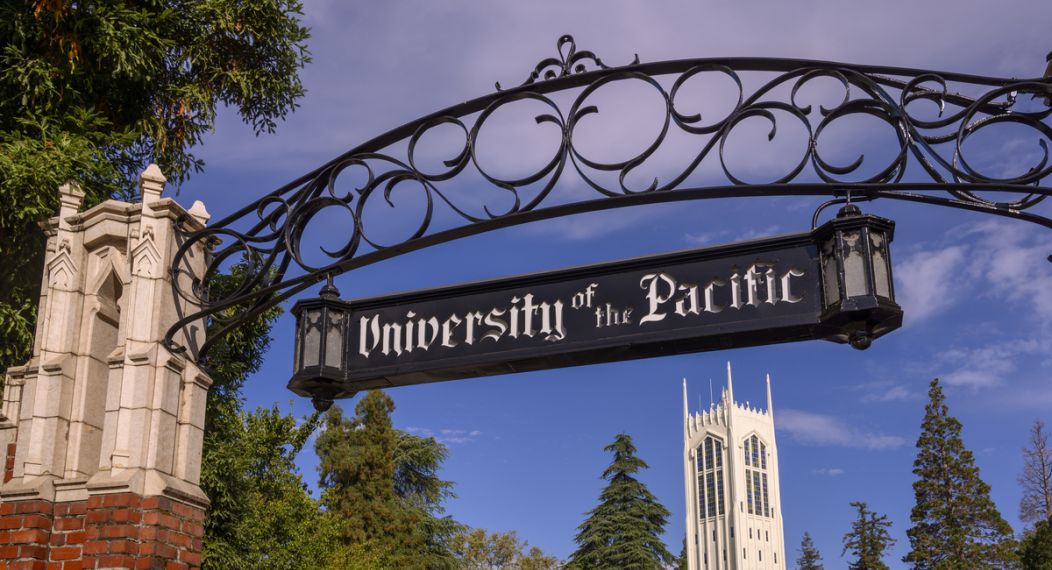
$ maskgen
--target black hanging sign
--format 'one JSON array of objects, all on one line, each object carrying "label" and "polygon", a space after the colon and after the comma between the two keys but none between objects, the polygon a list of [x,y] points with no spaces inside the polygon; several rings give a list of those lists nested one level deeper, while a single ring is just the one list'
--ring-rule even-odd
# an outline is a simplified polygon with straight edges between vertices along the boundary
[{"label": "black hanging sign", "polygon": [[[330,328],[341,331],[341,340],[328,336],[327,373],[312,372],[308,362],[300,362],[289,388],[309,395],[317,383],[341,380],[343,394],[366,389],[683,353],[814,339],[849,341],[863,349],[871,339],[898,327],[902,317],[890,287],[890,260],[886,248],[892,226],[887,221],[886,233],[872,239],[879,242],[878,261],[886,264],[886,274],[870,269],[853,281],[844,277],[844,267],[865,266],[836,260],[869,251],[858,249],[858,238],[870,235],[864,223],[834,231],[827,225],[817,231],[708,248],[346,302],[329,308]],[[871,286],[868,296],[858,297],[859,278],[874,283],[875,276],[887,279],[886,286]],[[855,343],[858,334],[865,339],[864,346]],[[829,289],[824,295],[823,270]],[[333,341],[343,346],[339,355]]]}]

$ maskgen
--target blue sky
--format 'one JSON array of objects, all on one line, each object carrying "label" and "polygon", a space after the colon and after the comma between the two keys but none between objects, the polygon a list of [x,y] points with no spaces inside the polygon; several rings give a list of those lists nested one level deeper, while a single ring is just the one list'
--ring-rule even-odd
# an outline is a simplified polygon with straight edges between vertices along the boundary
[{"label": "blue sky", "polygon": [[[641,477],[671,512],[665,542],[678,554],[684,526],[680,382],[688,378],[692,410],[708,403],[710,377],[718,395],[726,360],[733,362],[737,398],[762,403],[764,373],[771,373],[780,451],[787,554],[792,561],[802,533],[809,530],[831,569],[845,566],[839,543],[851,520],[850,500],[862,500],[891,517],[898,543],[887,562],[903,568],[913,478],[910,472],[927,383],[936,375],[946,381],[950,408],[964,423],[964,435],[1003,514],[1016,528],[1021,448],[1033,419],[1051,420],[1052,316],[1052,234],[1034,225],[932,207],[877,202],[864,209],[897,220],[894,257],[898,295],[906,313],[904,326],[863,352],[821,341],[627,362],[394,389],[396,426],[446,442],[451,453],[441,475],[457,484],[448,512],[464,523],[493,530],[514,530],[532,544],[563,558],[572,553],[575,528],[595,504],[608,458],[601,449],[621,430],[632,435],[649,468]],[[927,68],[987,75],[1033,77],[1044,71],[1052,4],[1006,0],[995,9],[981,2],[853,3],[826,1],[728,3],[678,2],[475,2],[459,1],[347,2],[307,1],[305,11],[314,61],[302,74],[308,93],[275,134],[257,138],[231,113],[222,113],[216,129],[199,151],[208,166],[181,189],[179,200],[187,205],[202,198],[215,220],[365,140],[434,110],[490,92],[495,81],[516,85],[545,57],[555,56],[555,39],[567,32],[611,65],[629,62],[637,52],[643,61],[716,56],[778,56]],[[817,198],[759,198],[634,208],[533,224],[432,248],[344,275],[336,283],[347,298],[549,269],[808,229]],[[275,340],[261,371],[245,387],[250,406],[277,403],[303,415],[311,406],[285,389],[291,367],[291,321],[285,316],[275,328]],[[645,93],[603,101],[604,109],[624,110],[624,121],[587,135],[593,151],[607,158],[625,153],[648,131]],[[509,172],[545,157],[545,135],[515,130],[493,136],[483,159]],[[759,178],[793,154],[791,131],[767,147],[747,131],[730,166]],[[1036,150],[1035,139],[1014,140],[1009,132],[1004,140],[981,143],[973,150],[990,168],[1007,169]],[[839,134],[841,144],[855,143],[879,161],[880,137],[868,139],[863,126]],[[337,244],[342,221],[334,216],[313,239]],[[305,481],[317,481],[312,451],[299,458]],[[402,225],[380,221],[392,236]],[[582,192],[572,183],[561,191]]]}]

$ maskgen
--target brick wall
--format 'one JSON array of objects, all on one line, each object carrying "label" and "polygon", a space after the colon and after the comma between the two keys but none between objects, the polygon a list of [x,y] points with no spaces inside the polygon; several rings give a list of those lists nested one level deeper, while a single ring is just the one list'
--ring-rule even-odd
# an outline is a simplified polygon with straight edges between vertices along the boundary
[{"label": "brick wall", "polygon": [[68,570],[116,568],[187,570],[199,567],[202,544],[204,509],[165,497],[141,497],[131,492],[90,496],[89,500],[57,503],[40,500],[12,501],[0,503],[0,567],[12,570]]}]

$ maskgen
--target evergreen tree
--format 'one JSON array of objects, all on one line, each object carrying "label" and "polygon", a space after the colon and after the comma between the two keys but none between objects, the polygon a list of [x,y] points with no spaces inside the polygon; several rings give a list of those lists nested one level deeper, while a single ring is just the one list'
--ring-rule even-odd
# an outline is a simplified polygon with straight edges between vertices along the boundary
[{"label": "evergreen tree", "polygon": [[866,503],[857,501],[849,504],[858,511],[856,520],[852,524],[851,531],[844,535],[842,556],[850,552],[854,559],[848,566],[850,570],[888,570],[888,566],[883,561],[884,552],[897,542],[891,537],[888,530],[892,524],[886,515],[878,515],[874,512],[869,510]]},{"label": "evergreen tree", "polygon": [[820,553],[814,545],[813,541],[808,532],[804,532],[797,560],[797,570],[824,570]]},{"label": "evergreen tree", "polygon": [[911,513],[912,526],[907,532],[912,549],[904,559],[916,570],[954,570],[962,568],[1002,568],[1013,565],[1015,547],[1010,526],[1001,516],[989,495],[990,487],[982,481],[972,453],[965,448],[961,436],[962,424],[950,414],[939,382],[937,378],[930,383],[929,398],[917,443],[918,452],[912,472],[919,478],[914,482],[915,504]]},{"label": "evergreen tree", "polygon": [[1052,518],[1038,523],[1033,530],[1024,537],[1020,550],[1021,565],[1023,570],[1047,570],[1052,569]]},{"label": "evergreen tree", "polygon": [[337,405],[325,415],[325,429],[314,444],[320,460],[319,470],[323,504],[341,521],[343,544],[376,556],[390,567],[428,570],[453,567],[455,563],[448,541],[460,526],[447,517],[441,517],[441,500],[450,495],[450,483],[439,480],[435,474],[446,451],[434,438],[420,438],[401,433],[392,426],[390,415],[394,408],[394,402],[380,390],[372,390],[357,403],[355,417],[346,419]]},{"label": "evergreen tree", "polygon": [[214,126],[217,108],[229,105],[258,133],[272,131],[304,92],[297,72],[310,60],[305,47],[308,31],[300,22],[302,6],[299,0],[176,0],[87,2],[66,0],[0,2],[0,204],[0,346],[0,371],[24,361],[30,352],[43,263],[43,237],[35,222],[56,214],[58,186],[71,179],[79,182],[88,208],[110,197],[128,199],[137,195],[137,177],[149,162],[156,162],[174,187],[203,166],[190,152]]},{"label": "evergreen tree", "polygon": [[1049,520],[1052,516],[1052,449],[1049,445],[1045,424],[1039,420],[1035,420],[1030,432],[1030,446],[1023,449],[1024,467],[1023,472],[1019,478],[1019,483],[1022,488],[1022,497],[1020,503],[1020,518],[1024,523],[1031,524]]},{"label": "evergreen tree", "polygon": [[676,559],[669,553],[661,538],[669,513],[643,483],[634,478],[634,474],[649,466],[635,455],[636,449],[630,436],[622,433],[605,450],[613,454],[613,460],[603,473],[601,478],[609,482],[599,496],[599,505],[588,513],[588,518],[578,527],[579,532],[575,538],[578,548],[571,556],[567,568],[575,570],[608,569],[637,570],[662,569]]},{"label": "evergreen tree", "polygon": [[676,561],[676,570],[687,570],[689,565],[687,552],[686,545],[686,537],[684,537],[680,554]]}]

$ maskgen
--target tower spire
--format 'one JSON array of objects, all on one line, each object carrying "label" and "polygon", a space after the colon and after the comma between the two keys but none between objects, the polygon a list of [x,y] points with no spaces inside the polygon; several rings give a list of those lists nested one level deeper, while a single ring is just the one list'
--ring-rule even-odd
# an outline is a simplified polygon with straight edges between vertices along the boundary
[{"label": "tower spire", "polygon": [[689,418],[687,388],[687,380],[684,376],[683,381],[683,416],[685,441],[689,440]]},{"label": "tower spire", "polygon": [[770,374],[768,372],[766,375],[766,385],[767,407],[767,411],[769,416],[773,417],[773,402],[771,392]]},{"label": "tower spire", "polygon": [[727,399],[729,404],[733,405],[734,402],[732,377],[731,362],[727,360]]}]

